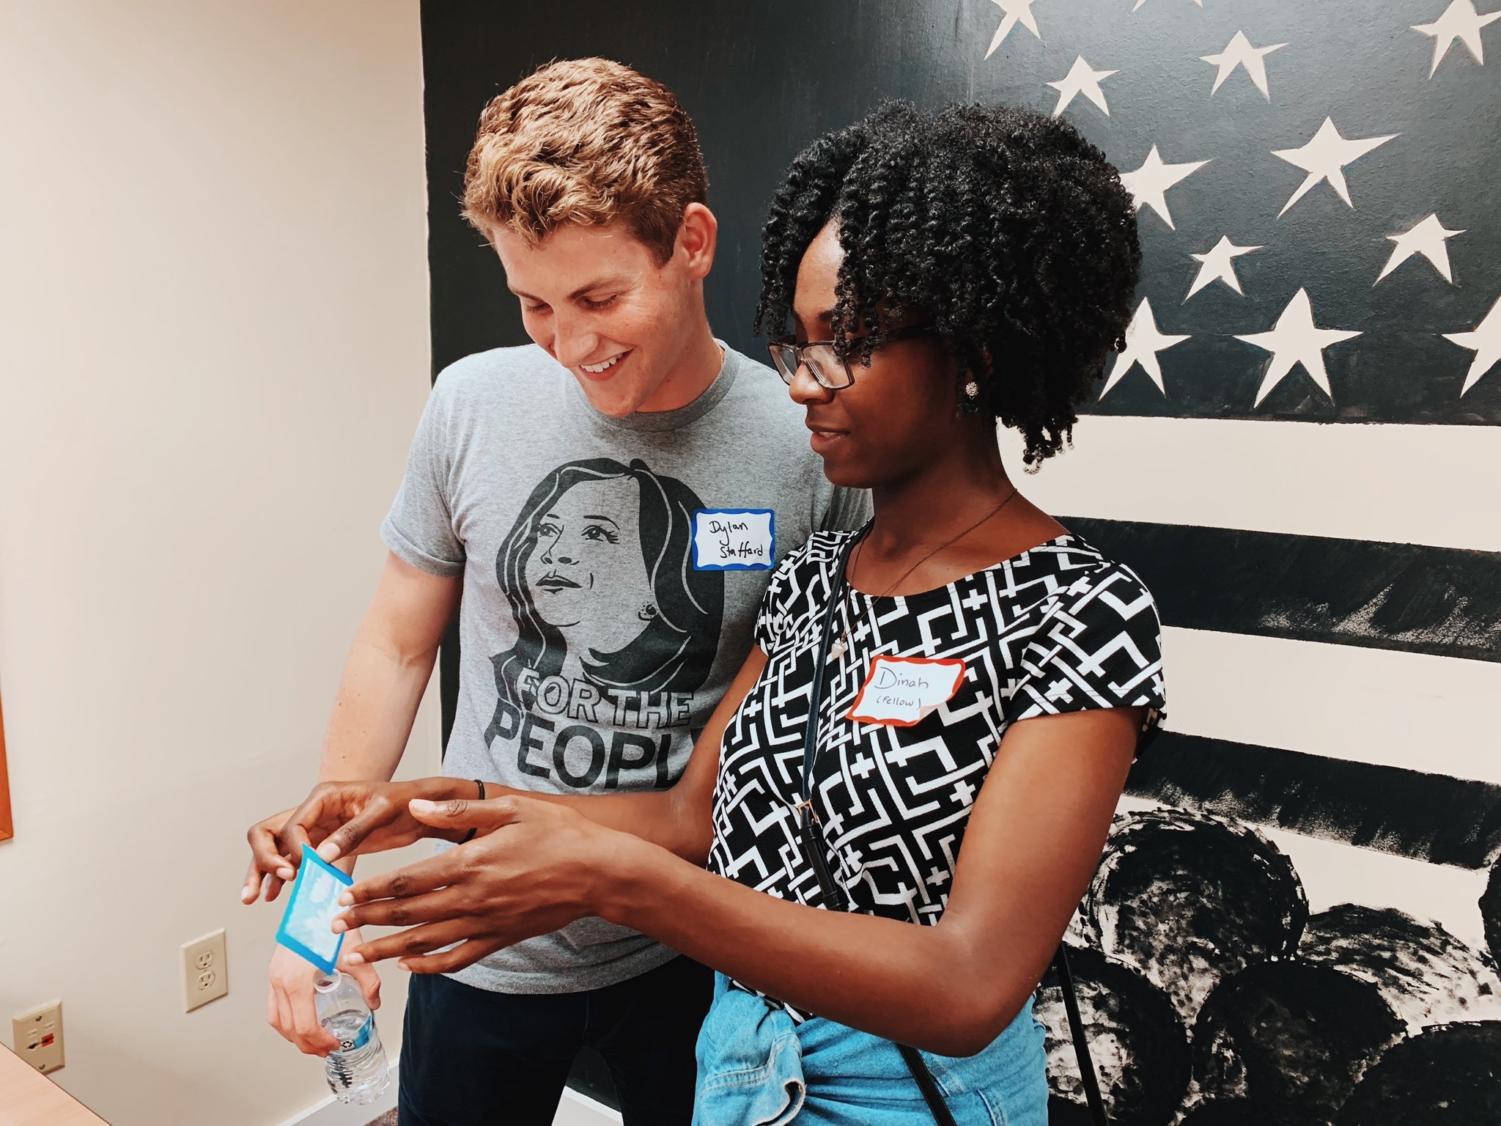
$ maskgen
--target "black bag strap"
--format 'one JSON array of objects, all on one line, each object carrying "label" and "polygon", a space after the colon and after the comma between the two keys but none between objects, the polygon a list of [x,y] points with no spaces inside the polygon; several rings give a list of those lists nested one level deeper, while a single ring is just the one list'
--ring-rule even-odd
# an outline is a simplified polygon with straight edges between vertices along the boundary
[{"label": "black bag strap", "polygon": [[897,1044],[898,1049],[912,1074],[915,1081],[938,1126],[957,1126],[956,1122],[947,1106],[931,1072],[921,1055],[916,1049],[907,1045]]},{"label": "black bag strap", "polygon": [[1054,968],[1057,975],[1088,1105],[1096,1126],[1108,1126],[1108,1120],[1083,1025],[1065,944],[1060,943],[1054,958]]},{"label": "black bag strap", "polygon": [[[866,528],[846,542],[837,559],[835,573],[830,584],[829,600],[823,614],[809,703],[809,717],[805,727],[799,809],[801,844],[819,885],[821,902],[829,910],[848,911],[850,906],[847,898],[834,880],[828,864],[826,842],[821,835],[812,801],[813,766],[817,755],[823,690],[833,624],[846,589],[845,571],[852,548],[869,529],[869,523]],[[1064,945],[1060,943],[1053,962],[1062,995],[1088,1104],[1095,1126],[1109,1126],[1080,1013]],[[957,1126],[938,1085],[918,1049],[897,1043],[897,1047],[938,1126]]]}]

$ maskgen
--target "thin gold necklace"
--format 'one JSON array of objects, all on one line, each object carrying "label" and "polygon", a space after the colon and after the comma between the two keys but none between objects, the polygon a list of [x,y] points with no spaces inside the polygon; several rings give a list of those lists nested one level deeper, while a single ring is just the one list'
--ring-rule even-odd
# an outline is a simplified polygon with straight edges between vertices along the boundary
[{"label": "thin gold necklace", "polygon": [[[1012,491],[989,512],[954,536],[927,552],[875,597],[884,597],[898,586],[919,567],[934,556],[966,536],[996,515],[1019,494],[1014,484]],[[836,659],[842,658],[847,649],[848,626],[846,624],[830,653]],[[855,554],[850,566],[850,577],[852,581],[866,541],[863,537],[856,547]]]}]

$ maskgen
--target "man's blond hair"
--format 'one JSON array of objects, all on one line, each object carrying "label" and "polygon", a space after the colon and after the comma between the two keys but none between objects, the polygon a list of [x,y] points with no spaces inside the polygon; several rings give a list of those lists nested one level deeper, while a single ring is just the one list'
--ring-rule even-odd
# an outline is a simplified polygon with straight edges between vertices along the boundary
[{"label": "man's blond hair", "polygon": [[694,125],[669,88],[617,62],[597,57],[549,63],[493,98],[483,110],[466,168],[463,217],[488,238],[496,227],[512,230],[534,245],[563,224],[605,225],[620,218],[662,263],[671,256],[685,207],[692,202],[707,202],[707,176]]}]

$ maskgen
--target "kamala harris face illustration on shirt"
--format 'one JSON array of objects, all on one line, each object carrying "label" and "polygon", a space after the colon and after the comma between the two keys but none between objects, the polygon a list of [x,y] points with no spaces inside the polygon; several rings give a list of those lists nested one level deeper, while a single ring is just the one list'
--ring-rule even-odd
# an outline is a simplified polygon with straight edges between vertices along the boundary
[{"label": "kamala harris face illustration on shirt", "polygon": [[692,568],[692,514],[704,506],[694,492],[677,479],[655,473],[638,459],[626,465],[608,458],[568,462],[549,473],[533,490],[501,548],[497,560],[497,578],[515,617],[519,637],[513,649],[494,657],[500,699],[526,710],[531,704],[528,687],[549,676],[584,681],[603,692],[692,693],[703,684],[717,649],[723,614],[723,573]]}]

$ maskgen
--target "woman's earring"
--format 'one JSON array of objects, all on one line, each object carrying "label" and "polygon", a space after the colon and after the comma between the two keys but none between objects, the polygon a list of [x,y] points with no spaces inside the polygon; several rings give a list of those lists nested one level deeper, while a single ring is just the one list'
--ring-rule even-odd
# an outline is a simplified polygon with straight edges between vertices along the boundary
[{"label": "woman's earring", "polygon": [[972,379],[965,384],[963,389],[964,395],[960,402],[960,410],[962,414],[972,415],[978,413],[980,390],[979,384]]},{"label": "woman's earring", "polygon": [[659,611],[656,605],[650,602],[645,602],[638,611],[638,619],[644,622],[649,622],[655,619],[658,615]]}]

